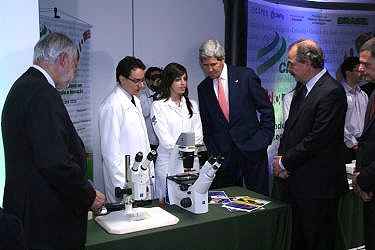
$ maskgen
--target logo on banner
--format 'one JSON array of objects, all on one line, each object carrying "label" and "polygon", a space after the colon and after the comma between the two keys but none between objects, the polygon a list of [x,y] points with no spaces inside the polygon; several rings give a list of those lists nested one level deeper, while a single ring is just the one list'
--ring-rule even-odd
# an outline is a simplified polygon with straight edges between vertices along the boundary
[{"label": "logo on banner", "polygon": [[337,24],[342,25],[366,25],[367,27],[368,23],[369,25],[368,18],[364,17],[338,17],[337,20]]},{"label": "logo on banner", "polygon": [[271,43],[262,48],[257,51],[257,60],[260,60],[266,58],[266,59],[263,63],[258,66],[256,70],[258,75],[261,75],[278,62],[283,56],[286,50],[286,41],[284,37],[280,37],[280,35],[276,32],[275,31],[275,35]]}]

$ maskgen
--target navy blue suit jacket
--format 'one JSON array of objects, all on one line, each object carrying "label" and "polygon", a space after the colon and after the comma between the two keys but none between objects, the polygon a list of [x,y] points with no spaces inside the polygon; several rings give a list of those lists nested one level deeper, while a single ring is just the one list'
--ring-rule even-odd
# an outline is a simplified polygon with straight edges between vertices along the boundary
[{"label": "navy blue suit jacket", "polygon": [[336,198],[348,189],[344,159],[344,131],[345,117],[347,108],[346,95],[342,86],[326,72],[315,84],[307,96],[299,110],[294,114],[290,113],[285,125],[278,152],[283,157],[282,162],[284,166],[290,173],[286,180],[288,193],[296,198]]},{"label": "navy blue suit jacket", "polygon": [[84,146],[74,127],[58,91],[50,85],[42,73],[34,68],[30,68],[15,82],[9,92],[3,108],[1,122],[4,147],[6,177],[4,193],[4,210],[8,213],[16,216],[22,221],[27,247],[33,249],[78,249],[84,246],[86,239],[87,213],[95,198],[95,191],[85,177],[86,166]]},{"label": "navy blue suit jacket", "polygon": [[199,84],[198,89],[199,104],[203,130],[204,140],[209,152],[215,154],[219,153],[224,155],[230,151],[233,144],[242,152],[247,154],[261,150],[265,150],[272,141],[275,123],[273,107],[266,92],[261,86],[261,82],[259,78],[252,69],[234,66],[228,66],[229,123],[225,118],[221,110],[214,91],[213,80],[208,77]]}]

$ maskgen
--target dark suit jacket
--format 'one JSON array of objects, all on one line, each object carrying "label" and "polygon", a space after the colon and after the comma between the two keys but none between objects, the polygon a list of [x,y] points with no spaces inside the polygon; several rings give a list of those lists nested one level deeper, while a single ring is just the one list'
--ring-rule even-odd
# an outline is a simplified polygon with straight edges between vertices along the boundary
[{"label": "dark suit jacket", "polygon": [[87,212],[95,197],[95,191],[85,178],[85,153],[83,144],[72,123],[58,91],[50,85],[42,73],[34,68],[30,68],[14,83],[5,101],[2,114],[2,130],[4,147],[6,178],[3,203],[5,211],[18,217],[23,224],[27,246],[34,249],[77,249],[84,245],[86,238]]},{"label": "dark suit jacket", "polygon": [[375,88],[375,83],[373,82],[368,82],[365,84],[360,86],[361,90],[363,90],[368,96],[369,97],[371,96]]},{"label": "dark suit jacket", "polygon": [[274,129],[275,123],[273,107],[266,92],[261,86],[261,82],[257,75],[251,69],[242,67],[228,66],[228,81],[229,103],[229,123],[225,118],[221,110],[214,91],[213,80],[208,77],[199,84],[198,89],[199,104],[205,143],[210,153],[218,153],[225,154],[229,152],[233,142],[244,154],[266,149],[271,142],[274,135]]},{"label": "dark suit jacket", "polygon": [[26,246],[24,240],[23,231],[21,222],[18,218],[13,215],[11,215],[4,213],[2,208],[0,208],[0,250],[26,250]]},{"label": "dark suit jacket", "polygon": [[346,97],[343,87],[326,72],[314,86],[307,96],[299,111],[295,114],[290,114],[288,119],[285,124],[284,132],[280,141],[279,154],[283,156],[282,161],[285,168],[291,173],[287,181],[289,193],[294,197],[305,198],[335,198],[347,189],[346,171],[344,161],[344,143],[343,143],[345,116],[347,108]]},{"label": "dark suit jacket", "polygon": [[362,190],[366,192],[372,191],[373,193],[375,190],[375,116],[370,119],[368,118],[370,110],[374,108],[375,102],[375,92],[373,92],[369,100],[368,107],[367,107],[365,123],[364,128],[362,135],[359,139],[359,149],[357,155],[357,160],[356,165],[360,172],[357,181]]}]

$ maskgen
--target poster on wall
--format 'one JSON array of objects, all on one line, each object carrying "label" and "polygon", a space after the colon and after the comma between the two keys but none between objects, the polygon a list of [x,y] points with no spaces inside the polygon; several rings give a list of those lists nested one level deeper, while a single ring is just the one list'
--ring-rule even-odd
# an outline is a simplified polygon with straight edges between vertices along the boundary
[{"label": "poster on wall", "polygon": [[64,90],[60,92],[62,98],[72,121],[85,146],[86,152],[88,152],[89,159],[89,163],[92,162],[92,141],[92,130],[91,125],[92,121],[91,102],[90,69],[90,38],[91,36],[90,25],[80,22],[44,16],[40,16],[40,36],[50,32],[59,32],[64,34],[71,38],[76,44],[79,50],[80,56],[80,60],[76,76],[70,85]]},{"label": "poster on wall", "polygon": [[269,149],[269,158],[271,158],[276,154],[280,137],[283,131],[284,121],[282,109],[283,97],[295,87],[295,79],[288,73],[287,66],[287,50],[289,45],[296,40],[303,38],[308,38],[317,41],[323,50],[325,57],[325,66],[330,74],[335,77],[337,70],[346,56],[358,56],[358,49],[355,43],[356,38],[362,33],[375,31],[375,16],[374,12],[346,10],[329,10],[297,7],[280,4],[275,4],[259,0],[248,0],[248,7],[247,55],[247,66],[253,68],[262,80],[262,85],[267,91],[274,106],[276,123],[275,127],[275,136],[272,144]]}]

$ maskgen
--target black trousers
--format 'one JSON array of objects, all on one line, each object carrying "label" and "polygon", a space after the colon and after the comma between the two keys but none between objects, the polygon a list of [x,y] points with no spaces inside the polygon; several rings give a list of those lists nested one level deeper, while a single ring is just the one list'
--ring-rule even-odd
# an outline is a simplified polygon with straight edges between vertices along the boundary
[{"label": "black trousers", "polygon": [[291,199],[292,211],[292,218],[293,222],[292,227],[292,245],[291,250],[330,250],[334,249],[334,239],[336,235],[337,225],[337,221],[338,199]]},{"label": "black trousers", "polygon": [[223,155],[225,159],[223,166],[220,167],[212,184],[210,189],[217,189],[230,186],[246,186],[246,188],[255,192],[268,196],[269,194],[269,185],[268,162],[268,158],[266,149],[253,152],[241,152],[233,143],[232,150],[228,153]]},{"label": "black trousers", "polygon": [[363,208],[364,214],[364,230],[365,246],[366,250],[375,250],[375,200],[373,199],[372,201],[364,203],[364,210]]},{"label": "black trousers", "polygon": [[349,148],[345,146],[344,149],[345,163],[348,164],[348,163],[352,163],[353,160],[356,160],[356,151],[351,148]]}]

